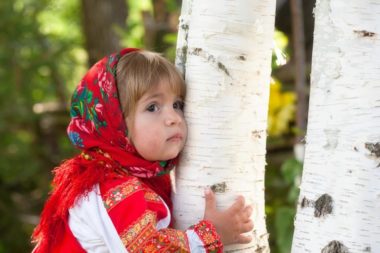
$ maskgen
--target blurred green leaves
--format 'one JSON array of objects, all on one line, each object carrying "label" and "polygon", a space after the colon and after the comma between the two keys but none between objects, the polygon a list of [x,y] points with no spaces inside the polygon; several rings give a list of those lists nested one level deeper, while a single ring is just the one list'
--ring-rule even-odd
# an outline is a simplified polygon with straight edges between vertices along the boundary
[{"label": "blurred green leaves", "polygon": [[129,47],[144,48],[144,35],[145,33],[143,21],[143,13],[144,11],[148,12],[152,12],[153,10],[152,4],[150,0],[141,0],[137,1],[133,0],[128,0],[129,13],[127,23],[127,27],[126,31],[118,31],[122,36],[122,45]]},{"label": "blurred green leaves", "polygon": [[276,212],[275,219],[276,243],[277,249],[278,247],[278,252],[282,253],[286,253],[290,252],[291,248],[293,233],[294,228],[293,227],[294,218],[295,214],[295,210],[294,208],[286,207],[280,207]]},{"label": "blurred green leaves", "polygon": [[[296,211],[296,205],[299,194],[299,188],[302,172],[302,163],[294,158],[286,158],[288,157],[292,157],[292,153],[290,151],[288,154],[284,153],[279,157],[269,162],[266,172],[266,203],[267,223],[270,234],[271,252],[282,253],[289,253],[294,229],[294,219]],[[273,153],[271,156],[274,157]]]},{"label": "blurred green leaves", "polygon": [[[268,164],[266,168],[266,203],[267,227],[270,234],[269,240],[272,253],[290,253],[294,227],[294,220],[299,192],[299,187],[302,170],[302,163],[294,158],[293,150],[294,126],[296,106],[296,97],[293,84],[283,84],[280,79],[272,78],[270,86],[270,93],[268,117],[268,138],[267,145],[269,150],[267,157]],[[274,38],[274,47],[272,59],[272,71],[278,69],[287,62],[289,57],[288,40],[286,35],[276,30]]]},{"label": "blurred green leaves", "polygon": [[[55,1],[45,0],[5,0],[0,2],[0,81],[0,152],[0,252],[27,252],[31,250],[29,241],[32,230],[38,218],[32,215],[39,213],[49,187],[50,170],[73,150],[67,148],[67,141],[62,141],[65,134],[64,126],[68,120],[67,116],[61,117],[59,113],[46,110],[48,102],[52,102],[60,104],[64,112],[68,96],[68,90],[75,85],[73,80],[79,80],[78,76],[80,71],[84,69],[85,56],[81,44],[80,19],[78,1],[74,0],[59,0]],[[34,110],[36,103],[40,103],[45,109],[38,113]]]}]

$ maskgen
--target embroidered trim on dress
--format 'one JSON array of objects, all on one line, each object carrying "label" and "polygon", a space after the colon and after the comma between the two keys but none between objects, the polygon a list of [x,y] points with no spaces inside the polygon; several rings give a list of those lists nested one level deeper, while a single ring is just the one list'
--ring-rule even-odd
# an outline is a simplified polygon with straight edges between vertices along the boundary
[{"label": "embroidered trim on dress", "polygon": [[149,252],[153,253],[156,252],[181,253],[186,253],[190,252],[189,244],[187,236],[185,232],[183,231],[168,228],[160,230],[158,236],[153,238],[144,246],[144,252]]},{"label": "embroidered trim on dress", "polygon": [[145,244],[154,234],[156,230],[155,227],[157,219],[155,212],[147,210],[134,224],[130,226],[119,235],[123,243],[127,248],[129,252],[135,252],[142,248],[143,244]]},{"label": "embroidered trim on dress", "polygon": [[203,243],[205,249],[207,253],[210,253],[223,252],[223,245],[221,241],[220,237],[217,233],[213,224],[208,221],[204,220],[202,220],[197,224],[192,227],[192,229],[196,232]]},{"label": "embroidered trim on dress", "polygon": [[157,218],[155,212],[147,210],[135,223],[131,225],[120,234],[120,237],[123,243],[126,247],[128,251],[132,253],[137,252],[151,253],[160,252],[165,252],[169,253],[174,252],[178,253],[183,252],[190,252],[188,239],[186,233],[183,231],[172,229],[162,229],[158,231],[156,229]]},{"label": "embroidered trim on dress", "polygon": [[155,192],[148,189],[146,189],[146,191],[144,195],[145,200],[149,202],[160,203],[162,203],[160,198],[158,194],[155,193]]},{"label": "embroidered trim on dress", "polygon": [[143,189],[143,187],[140,181],[136,178],[133,178],[107,191],[103,198],[104,205],[106,208],[108,212],[115,206],[129,196],[138,191]]}]

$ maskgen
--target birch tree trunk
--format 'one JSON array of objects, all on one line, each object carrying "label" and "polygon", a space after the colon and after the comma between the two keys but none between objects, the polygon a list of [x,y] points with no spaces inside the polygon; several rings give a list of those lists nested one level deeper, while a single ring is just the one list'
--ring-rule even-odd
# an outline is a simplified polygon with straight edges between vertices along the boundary
[{"label": "birch tree trunk", "polygon": [[365,252],[380,252],[380,51],[380,5],[378,1],[368,0],[318,0],[316,8],[316,23],[312,70],[312,82],[304,168],[295,226],[295,231],[292,248],[292,253],[317,252],[327,253],[332,252],[346,253]]},{"label": "birch tree trunk", "polygon": [[253,219],[255,227],[252,232],[254,240],[251,244],[228,247],[225,249],[249,252],[269,252],[265,222],[264,203],[264,173],[266,146],[266,136],[271,60],[271,53],[273,42],[275,0],[223,0],[215,1],[193,0],[184,0],[180,19],[176,64],[183,71],[188,87],[185,115],[189,126],[189,135],[179,168],[176,172],[176,188],[174,196],[174,212],[178,228],[184,229],[203,218],[204,210],[204,187],[211,186],[217,194],[217,200],[220,208],[225,208],[231,204],[238,194],[244,195],[248,203],[254,203]]}]

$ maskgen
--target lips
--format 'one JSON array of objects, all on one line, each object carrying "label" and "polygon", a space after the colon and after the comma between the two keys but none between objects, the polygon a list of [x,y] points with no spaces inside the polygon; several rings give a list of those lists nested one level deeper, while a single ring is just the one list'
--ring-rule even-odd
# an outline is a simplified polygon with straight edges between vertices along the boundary
[{"label": "lips", "polygon": [[183,138],[184,137],[180,134],[176,134],[167,139],[167,141],[181,141]]}]

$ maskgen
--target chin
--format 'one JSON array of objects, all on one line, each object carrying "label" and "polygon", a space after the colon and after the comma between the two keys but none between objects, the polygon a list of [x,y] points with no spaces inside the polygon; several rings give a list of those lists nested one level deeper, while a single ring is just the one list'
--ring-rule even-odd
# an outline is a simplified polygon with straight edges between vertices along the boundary
[{"label": "chin", "polygon": [[179,153],[175,153],[177,154],[169,155],[162,156],[156,157],[143,157],[144,159],[152,162],[157,161],[166,161],[171,160],[177,157]]},{"label": "chin", "polygon": [[176,158],[179,154],[179,152],[175,152],[177,153],[174,153],[170,155],[165,156],[165,158],[160,160],[164,161],[170,160]]}]

